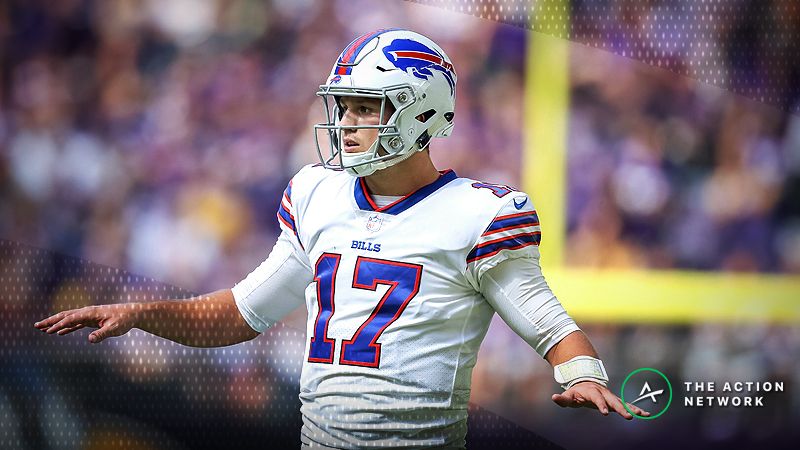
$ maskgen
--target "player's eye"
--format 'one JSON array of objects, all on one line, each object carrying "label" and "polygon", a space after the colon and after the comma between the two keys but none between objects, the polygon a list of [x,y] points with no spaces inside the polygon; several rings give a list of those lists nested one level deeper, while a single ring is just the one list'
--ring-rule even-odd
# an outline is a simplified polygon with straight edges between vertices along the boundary
[{"label": "player's eye", "polygon": [[362,114],[371,114],[373,111],[373,109],[369,107],[363,105],[359,107],[359,112]]}]

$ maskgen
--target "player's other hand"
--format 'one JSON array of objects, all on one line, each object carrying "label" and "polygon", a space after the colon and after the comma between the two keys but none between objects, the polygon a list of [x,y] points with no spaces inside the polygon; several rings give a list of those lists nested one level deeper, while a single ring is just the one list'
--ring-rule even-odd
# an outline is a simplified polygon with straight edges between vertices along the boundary
[{"label": "player's other hand", "polygon": [[131,330],[135,325],[138,308],[133,304],[121,304],[119,305],[108,305],[90,306],[82,308],[63,311],[35,323],[34,327],[49,334],[64,335],[85,327],[99,328],[89,334],[89,342],[98,343],[109,337],[121,336]]},{"label": "player's other hand", "polygon": [[[619,414],[626,419],[631,420],[633,417],[625,408],[620,398],[615,395],[607,388],[597,383],[590,381],[585,381],[576,384],[569,389],[560,394],[554,394],[551,399],[561,407],[586,407],[598,409],[604,415],[608,415],[610,410]],[[642,416],[646,417],[651,414],[634,405],[627,403],[628,408],[636,414]]]}]

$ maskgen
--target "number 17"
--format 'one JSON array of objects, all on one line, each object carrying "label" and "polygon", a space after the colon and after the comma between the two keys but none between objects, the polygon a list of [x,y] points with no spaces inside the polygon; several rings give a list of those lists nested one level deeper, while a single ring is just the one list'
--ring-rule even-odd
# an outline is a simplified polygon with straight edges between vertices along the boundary
[{"label": "number 17", "polygon": [[[376,291],[378,284],[390,286],[369,316],[361,325],[351,339],[342,341],[339,364],[378,367],[380,362],[381,344],[376,342],[385,329],[398,319],[410,301],[419,291],[422,269],[421,265],[359,256],[356,260],[352,288]],[[325,253],[320,256],[315,265],[315,277],[318,309],[310,344],[308,361],[318,363],[333,363],[335,342],[327,336],[328,324],[335,311],[335,281],[341,259],[341,254]]]}]

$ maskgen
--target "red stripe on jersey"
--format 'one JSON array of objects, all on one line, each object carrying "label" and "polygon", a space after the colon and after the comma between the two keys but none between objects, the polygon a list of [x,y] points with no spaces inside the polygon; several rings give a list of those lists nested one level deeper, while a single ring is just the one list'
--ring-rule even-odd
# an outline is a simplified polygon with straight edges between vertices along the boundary
[{"label": "red stripe on jersey", "polygon": [[530,211],[526,212],[516,213],[497,217],[492,221],[493,223],[497,221],[502,220],[519,217],[527,215],[535,215],[537,214],[535,210],[534,211]]},{"label": "red stripe on jersey", "polygon": [[489,257],[493,256],[503,250],[515,250],[523,248],[532,245],[539,245],[534,242],[527,242],[515,246],[509,247],[503,247],[488,253],[484,255],[478,256],[467,260],[467,264]]},{"label": "red stripe on jersey", "polygon": [[488,241],[482,243],[476,246],[474,249],[478,249],[497,243],[508,240],[512,240],[520,237],[541,235],[541,232],[537,231],[537,232],[522,233],[514,235],[508,236],[503,237]]},{"label": "red stripe on jersey", "polygon": [[515,229],[528,227],[535,226],[539,226],[540,224],[541,223],[537,222],[532,223],[524,223],[510,226],[501,228],[485,232],[480,236],[487,236],[501,232],[510,230]]}]

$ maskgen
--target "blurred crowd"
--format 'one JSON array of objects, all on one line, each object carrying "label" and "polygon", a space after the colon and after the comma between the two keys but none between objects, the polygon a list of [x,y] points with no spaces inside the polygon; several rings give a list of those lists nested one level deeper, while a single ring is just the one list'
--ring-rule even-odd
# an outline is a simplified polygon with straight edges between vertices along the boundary
[{"label": "blurred crowd", "polygon": [[572,3],[572,40],[586,44],[571,46],[572,101],[569,120],[569,159],[568,260],[574,264],[597,267],[640,267],[759,272],[800,273],[800,118],[796,114],[800,109],[800,12],[792,0],[673,1],[577,0]]},{"label": "blurred crowd", "polygon": [[[353,0],[118,0],[10,1],[0,3],[0,239],[25,245],[0,245],[0,317],[14,317],[12,331],[1,332],[4,350],[0,351],[0,447],[16,438],[20,448],[122,448],[200,448],[217,424],[221,434],[204,445],[246,438],[255,429],[260,440],[284,429],[296,430],[296,390],[304,339],[301,328],[282,325],[264,337],[230,349],[190,350],[138,332],[110,342],[104,349],[88,347],[81,333],[60,340],[36,334],[29,324],[51,311],[97,303],[173,298],[233,286],[266,256],[278,233],[275,212],[285,184],[302,165],[316,161],[311,125],[323,117],[315,92],[343,47],[359,34],[381,27],[400,26],[422,31],[446,49],[459,75],[455,133],[445,141],[432,142],[432,156],[439,166],[488,182],[518,185],[522,143],[525,30],[409,2]],[[573,45],[568,146],[568,264],[598,267],[647,267],[799,273],[800,261],[800,120],[795,116],[634,61]],[[757,379],[796,379],[800,333],[789,327],[700,325],[680,327],[598,325],[585,327],[618,380],[628,368],[651,364],[685,379],[721,373]],[[532,427],[564,431],[557,421],[566,418],[583,427],[599,426],[587,414],[560,411],[548,400],[555,387],[549,367],[503,324],[495,322],[483,346],[474,378],[473,401]],[[719,425],[713,413],[699,422],[707,434],[723,441],[744,430]],[[779,398],[787,421],[797,417],[800,395]],[[577,436],[552,434],[557,443]],[[111,395],[120,401],[97,406]],[[31,252],[27,245],[54,252]]]}]

